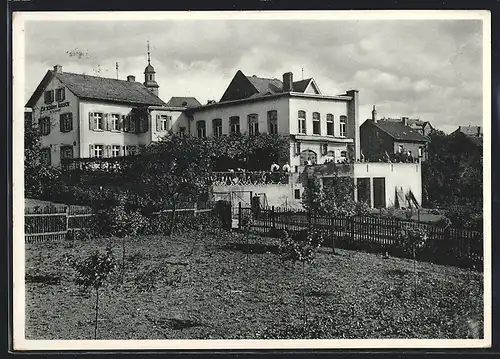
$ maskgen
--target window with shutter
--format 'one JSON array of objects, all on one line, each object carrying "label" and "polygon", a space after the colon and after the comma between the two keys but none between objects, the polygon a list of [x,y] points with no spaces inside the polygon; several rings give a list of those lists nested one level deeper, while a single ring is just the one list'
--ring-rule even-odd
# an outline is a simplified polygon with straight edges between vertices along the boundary
[{"label": "window with shutter", "polygon": [[93,113],[89,113],[89,130],[93,130],[94,128],[94,115]]}]

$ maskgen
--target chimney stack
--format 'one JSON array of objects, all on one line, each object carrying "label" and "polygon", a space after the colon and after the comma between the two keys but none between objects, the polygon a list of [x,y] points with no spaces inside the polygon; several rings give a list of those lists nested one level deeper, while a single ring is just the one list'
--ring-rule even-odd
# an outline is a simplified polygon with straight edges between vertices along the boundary
[{"label": "chimney stack", "polygon": [[130,82],[135,82],[135,76],[131,75],[128,75],[127,77],[127,81]]},{"label": "chimney stack", "polygon": [[373,106],[372,114],[372,118],[373,122],[377,123],[376,122],[378,121],[378,117],[376,109],[374,104]]},{"label": "chimney stack", "polygon": [[283,92],[292,92],[293,90],[293,74],[292,72],[288,72],[283,74]]},{"label": "chimney stack", "polygon": [[407,122],[408,118],[406,117],[402,117],[402,122],[405,126],[408,125],[408,120]]},{"label": "chimney stack", "polygon": [[477,136],[480,137],[481,135],[481,126],[478,126]]},{"label": "chimney stack", "polygon": [[58,73],[62,73],[62,66],[60,65],[55,65],[54,68],[54,72]]}]

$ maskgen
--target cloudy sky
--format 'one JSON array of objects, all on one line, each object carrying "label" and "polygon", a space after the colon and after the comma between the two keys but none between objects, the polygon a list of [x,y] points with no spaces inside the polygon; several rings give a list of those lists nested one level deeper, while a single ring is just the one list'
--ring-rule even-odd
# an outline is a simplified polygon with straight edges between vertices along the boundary
[{"label": "cloudy sky", "polygon": [[26,21],[25,26],[25,103],[46,72],[56,64],[61,64],[64,71],[116,78],[115,62],[119,62],[119,77],[124,80],[130,73],[143,82],[143,71],[147,63],[146,44],[149,39],[151,46],[152,65],[156,68],[161,98],[166,101],[172,96],[193,96],[203,103],[210,99],[219,100],[238,68],[248,75],[281,78],[284,72],[292,71],[295,79],[301,79],[303,67],[304,78],[313,77],[324,95],[342,94],[349,89],[359,89],[361,120],[369,118],[372,105],[376,105],[380,117],[394,117],[409,116],[431,121],[434,126],[448,132],[460,125],[477,125],[482,123],[483,84],[482,79],[482,22],[478,20],[327,20],[170,20],[160,21]]}]

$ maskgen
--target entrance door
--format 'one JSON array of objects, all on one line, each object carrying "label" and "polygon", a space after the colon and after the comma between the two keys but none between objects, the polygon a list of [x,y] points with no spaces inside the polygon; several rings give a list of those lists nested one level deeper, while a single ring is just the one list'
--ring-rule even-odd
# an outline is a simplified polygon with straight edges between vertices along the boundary
[{"label": "entrance door", "polygon": [[357,201],[360,202],[364,202],[370,205],[370,178],[357,178]]},{"label": "entrance door", "polygon": [[374,206],[374,208],[384,208],[386,207],[385,194],[385,178],[381,177],[379,178],[373,178]]}]

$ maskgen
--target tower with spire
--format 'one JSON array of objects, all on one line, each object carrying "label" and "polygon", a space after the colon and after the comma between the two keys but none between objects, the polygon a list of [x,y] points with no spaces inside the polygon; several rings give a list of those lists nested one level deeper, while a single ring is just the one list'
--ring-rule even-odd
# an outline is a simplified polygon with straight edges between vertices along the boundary
[{"label": "tower with spire", "polygon": [[155,79],[155,72],[154,68],[151,64],[149,41],[147,43],[147,52],[148,64],[145,69],[144,72],[145,79],[144,82],[144,86],[145,86],[153,93],[157,96],[159,95],[159,86]]}]

